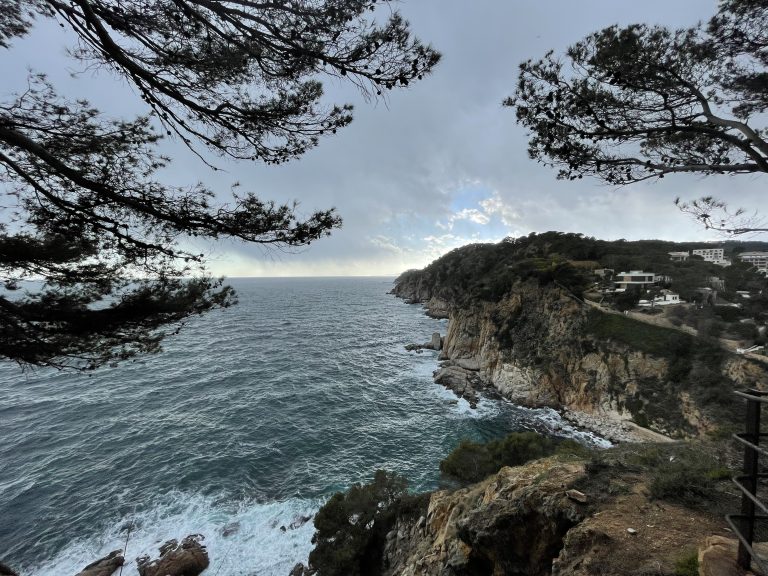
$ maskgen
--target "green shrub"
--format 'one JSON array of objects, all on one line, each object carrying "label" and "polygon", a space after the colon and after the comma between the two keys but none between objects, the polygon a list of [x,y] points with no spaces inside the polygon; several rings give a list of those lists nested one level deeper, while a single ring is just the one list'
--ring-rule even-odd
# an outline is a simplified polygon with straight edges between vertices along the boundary
[{"label": "green shrub", "polygon": [[674,357],[677,351],[690,349],[692,345],[692,337],[676,330],[660,327],[635,320],[621,315],[604,313],[596,310],[590,310],[586,326],[586,332],[600,339],[609,339],[618,341],[643,352],[664,358]]},{"label": "green shrub", "polygon": [[675,576],[698,576],[699,572],[698,553],[695,549],[687,553],[675,562]]},{"label": "green shrub", "polygon": [[419,507],[426,508],[424,496],[408,496],[406,492],[407,481],[397,474],[377,470],[373,482],[365,485],[355,484],[345,493],[335,493],[315,516],[314,523],[316,530],[313,540],[315,547],[309,555],[309,562],[324,576],[356,576],[369,573],[378,563],[383,541],[397,518],[401,502],[406,513],[415,514]]},{"label": "green shrub", "polygon": [[692,452],[679,453],[673,457],[659,457],[655,464],[651,464],[651,472],[650,493],[653,498],[679,502],[690,505],[699,505],[704,501],[712,499],[716,493],[716,483],[731,478],[731,472],[713,458]]},{"label": "green shrub", "polygon": [[484,444],[463,440],[440,464],[440,470],[447,475],[466,483],[477,482],[494,473],[504,466],[514,466],[523,464],[528,461],[557,453],[584,455],[587,449],[572,440],[560,440],[531,432],[515,432],[500,440],[494,440]]}]

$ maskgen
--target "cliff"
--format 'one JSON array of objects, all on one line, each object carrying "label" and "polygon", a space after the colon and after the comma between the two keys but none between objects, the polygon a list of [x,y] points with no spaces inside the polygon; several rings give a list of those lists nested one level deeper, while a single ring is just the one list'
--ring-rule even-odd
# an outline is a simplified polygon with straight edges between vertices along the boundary
[{"label": "cliff", "polygon": [[[554,457],[533,461],[519,467],[506,467],[479,483],[454,491],[438,491],[432,494],[425,514],[418,518],[399,519],[387,536],[381,573],[385,576],[549,575],[580,576],[610,574],[614,576],[645,574],[678,574],[676,567],[696,554],[697,548],[714,534],[720,537],[728,536],[722,517],[703,507],[696,509],[673,502],[656,500],[649,495],[650,477],[647,469],[626,466],[630,453],[618,457],[624,464],[613,464],[618,469],[596,471],[596,464],[577,459]],[[655,467],[670,456],[658,454],[652,448],[639,456],[652,459]]]},{"label": "cliff", "polygon": [[[484,265],[471,281],[437,273],[434,268],[407,272],[397,280],[392,293],[413,303],[422,303],[430,315],[450,318],[441,353],[441,366],[435,374],[436,381],[471,399],[479,388],[487,387],[516,403],[531,406],[550,406],[565,410],[568,416],[617,440],[625,439],[627,428],[644,427],[671,437],[689,437],[730,427],[744,409],[731,392],[737,388],[766,385],[767,378],[764,364],[724,351],[715,339],[695,338],[684,332],[648,324],[588,305],[556,279],[509,274],[509,263],[503,271]],[[483,247],[473,246],[461,258],[474,260]]]}]

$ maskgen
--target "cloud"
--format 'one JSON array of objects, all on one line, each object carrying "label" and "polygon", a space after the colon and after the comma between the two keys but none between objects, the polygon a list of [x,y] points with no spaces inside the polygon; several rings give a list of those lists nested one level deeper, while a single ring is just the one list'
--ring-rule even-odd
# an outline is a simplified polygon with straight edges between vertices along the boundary
[{"label": "cloud", "polygon": [[[650,22],[676,27],[692,25],[717,11],[717,0],[650,0],[640,3],[597,0],[587,3],[557,1],[558,18],[552,18],[552,4],[533,1],[468,3],[462,0],[407,0],[396,4],[420,37],[434,44],[445,56],[433,74],[404,91],[389,91],[386,100],[368,101],[347,83],[324,79],[326,102],[355,104],[355,120],[297,161],[276,166],[212,159],[223,170],[213,173],[176,141],[162,144],[175,161],[164,173],[165,180],[182,186],[204,180],[225,200],[234,181],[268,199],[283,201],[299,200],[304,213],[335,206],[344,220],[344,228],[298,253],[265,252],[262,247],[226,241],[214,245],[213,273],[239,275],[394,274],[410,267],[420,267],[462,243],[486,241],[550,230],[574,231],[605,238],[665,238],[675,240],[713,238],[673,208],[674,197],[720,196],[748,209],[763,205],[765,177],[677,177],[615,190],[586,179],[574,182],[557,181],[552,170],[531,161],[527,154],[527,133],[516,124],[513,110],[501,107],[501,101],[515,90],[518,63],[553,49],[558,53],[596,29],[616,23]],[[5,92],[24,88],[26,64],[51,75],[51,79],[72,97],[85,96],[106,111],[123,117],[144,109],[141,99],[105,71],[73,81],[67,72],[75,65],[63,55],[67,40],[53,21],[41,21],[38,32],[16,42],[0,61]]]}]

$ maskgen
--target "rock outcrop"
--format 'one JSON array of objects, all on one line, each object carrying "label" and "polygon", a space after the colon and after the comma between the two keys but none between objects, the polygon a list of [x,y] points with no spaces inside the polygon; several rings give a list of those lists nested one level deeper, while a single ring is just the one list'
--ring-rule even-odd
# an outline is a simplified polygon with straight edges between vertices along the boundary
[{"label": "rock outcrop", "polygon": [[415,351],[419,352],[423,349],[428,349],[438,351],[442,350],[442,344],[443,340],[439,333],[440,332],[434,332],[430,341],[423,344],[409,344],[405,346],[405,349],[409,351]]},{"label": "rock outcrop", "polygon": [[121,550],[115,550],[106,556],[90,564],[77,574],[77,576],[110,576],[120,567],[124,565],[124,558]]},{"label": "rock outcrop", "polygon": [[[711,431],[719,425],[694,394],[676,381],[674,354],[652,353],[590,329],[598,316],[623,324],[637,321],[595,310],[556,285],[545,285],[532,281],[516,281],[499,301],[462,298],[449,305],[449,321],[440,356],[443,363],[434,378],[461,396],[476,399],[479,391],[489,387],[515,403],[534,407],[548,406],[586,415],[585,422],[597,432],[615,440],[637,438],[630,421],[671,437],[692,437]],[[763,364],[725,352],[718,375],[725,397],[730,398],[728,390],[739,387],[768,385],[768,373]],[[393,293],[412,302],[422,302],[428,311],[432,302],[439,302],[442,312],[448,299],[434,294],[440,287],[431,287],[416,273],[409,273],[404,282],[397,284]],[[654,326],[654,330],[677,336],[678,332]],[[690,335],[680,334],[680,338],[689,338],[689,347],[697,346]]]},{"label": "rock outcrop", "polygon": [[[678,561],[694,552],[702,542],[703,566],[734,565],[735,545],[721,537],[728,533],[721,515],[664,501],[652,500],[647,493],[647,473],[621,474],[622,490],[612,494],[606,492],[605,486],[586,471],[584,460],[554,456],[515,467],[506,467],[483,481],[459,490],[433,492],[426,513],[419,517],[399,518],[386,536],[381,572],[385,576],[606,576],[637,576],[643,574],[675,574]],[[730,574],[735,572],[706,572],[710,576]]]},{"label": "rock outcrop", "polygon": [[550,458],[530,463],[524,467],[507,468],[479,483],[457,491],[439,491],[432,494],[427,515],[409,523],[399,522],[387,537],[383,575],[388,576],[406,576],[494,574],[547,574],[562,547],[564,537],[568,530],[583,519],[585,508],[567,497],[564,489],[584,474],[582,463],[563,463]]},{"label": "rock outcrop", "polygon": [[168,541],[159,548],[160,558],[150,561],[149,555],[137,558],[138,571],[140,576],[197,576],[209,566],[209,559],[206,549],[201,543],[203,536],[195,534],[185,537],[180,544],[176,539]]}]

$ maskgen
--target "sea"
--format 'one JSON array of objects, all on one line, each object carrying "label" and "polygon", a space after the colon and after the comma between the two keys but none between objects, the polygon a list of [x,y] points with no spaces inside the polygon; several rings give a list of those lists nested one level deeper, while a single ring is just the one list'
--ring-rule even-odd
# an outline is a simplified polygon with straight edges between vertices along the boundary
[{"label": "sea", "polygon": [[195,318],[176,336],[166,339],[163,352],[87,373],[21,369],[11,362],[0,363],[0,559],[25,576],[73,576],[93,561],[118,548],[127,552],[123,576],[137,576],[135,558],[147,554],[155,558],[160,543],[202,533],[211,563],[205,576],[285,576],[297,562],[306,562],[314,529],[310,516],[334,493],[370,480],[378,468],[405,475],[413,492],[437,489],[448,481],[439,474],[439,463],[462,439],[489,440],[522,429],[572,437],[588,444],[606,445],[601,439],[572,428],[552,410],[529,410],[498,399],[482,398],[475,410],[431,379],[438,362],[436,351],[410,352],[403,347],[410,342],[427,342],[435,331],[445,334],[447,321],[428,318],[421,307],[390,296],[393,278],[295,278],[287,279],[232,279],[240,304]]}]

